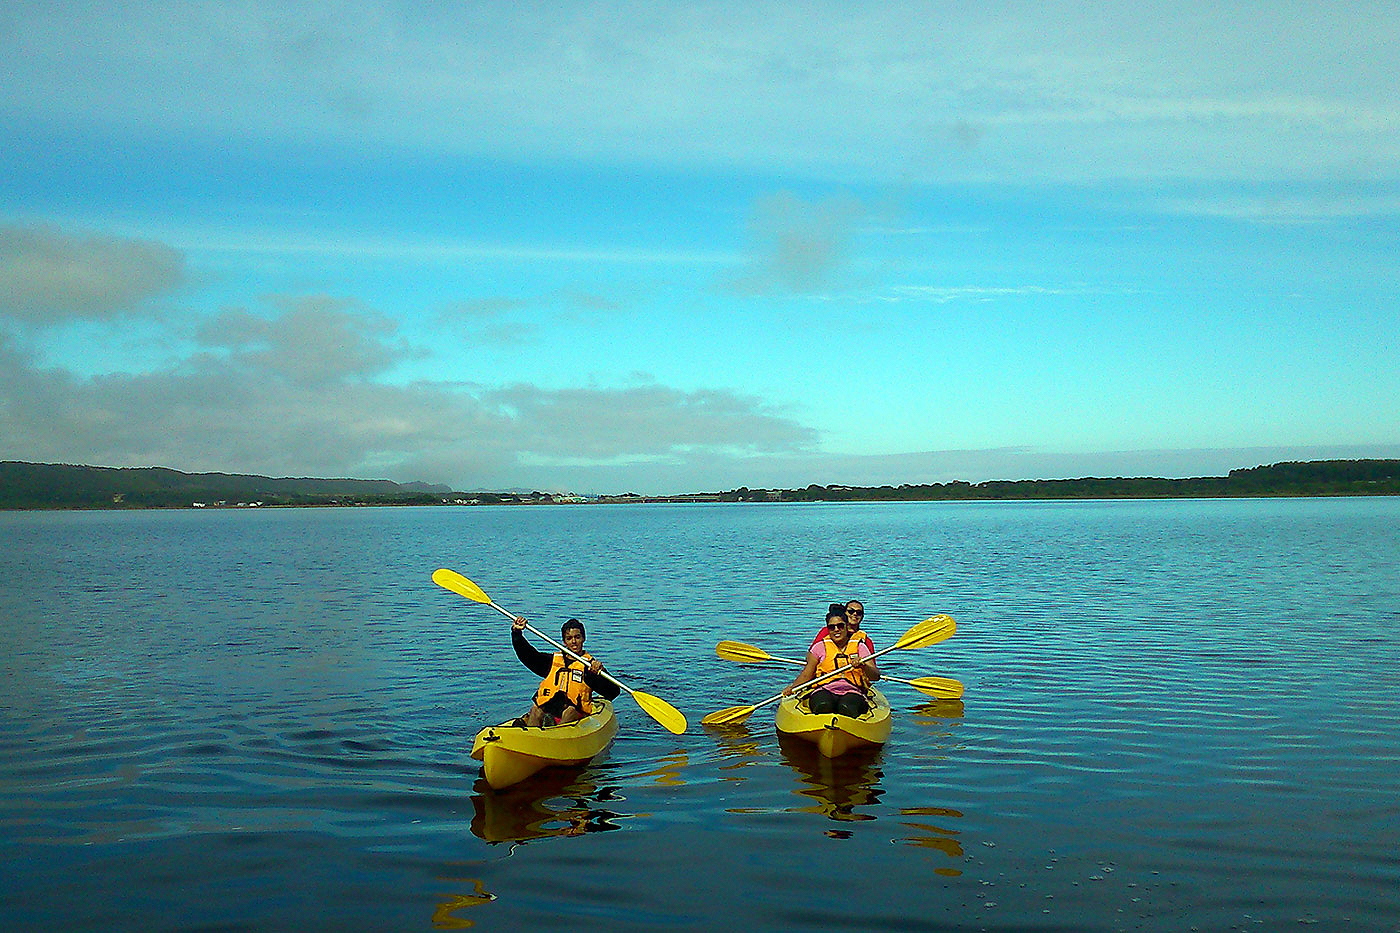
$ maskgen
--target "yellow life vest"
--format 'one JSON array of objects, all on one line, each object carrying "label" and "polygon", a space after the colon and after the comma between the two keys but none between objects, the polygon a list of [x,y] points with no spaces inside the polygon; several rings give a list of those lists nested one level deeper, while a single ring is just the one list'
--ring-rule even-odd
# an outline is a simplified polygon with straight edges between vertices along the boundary
[{"label": "yellow life vest", "polygon": [[[824,657],[819,663],[816,669],[817,675],[829,674],[845,666],[859,661],[858,649],[867,637],[863,631],[857,631],[847,640],[845,648],[838,648],[829,634],[823,641],[825,648]],[[835,678],[825,678],[819,682],[818,686],[836,679],[846,679],[865,693],[869,692],[870,683],[863,667],[858,666],[839,675]]]},{"label": "yellow life vest", "polygon": [[539,684],[534,700],[535,705],[544,705],[555,693],[563,693],[585,714],[591,714],[593,710],[591,700],[591,689],[584,680],[584,674],[593,659],[587,652],[581,652],[585,662],[576,661],[571,657],[566,659],[562,653],[554,653],[552,667]]}]

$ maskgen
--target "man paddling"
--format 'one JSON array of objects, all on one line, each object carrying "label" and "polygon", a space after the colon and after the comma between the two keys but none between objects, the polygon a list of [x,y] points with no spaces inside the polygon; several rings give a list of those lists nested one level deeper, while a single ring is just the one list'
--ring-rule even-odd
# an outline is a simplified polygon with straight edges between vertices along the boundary
[{"label": "man paddling", "polygon": [[615,699],[621,689],[615,682],[599,675],[605,669],[601,663],[583,650],[586,635],[583,623],[572,617],[561,626],[562,641],[572,654],[560,653],[549,654],[539,651],[526,640],[523,633],[527,620],[522,617],[512,617],[512,643],[517,655],[526,667],[542,677],[529,712],[515,721],[518,726],[539,727],[573,722],[593,712],[592,693],[596,693],[608,700]]}]

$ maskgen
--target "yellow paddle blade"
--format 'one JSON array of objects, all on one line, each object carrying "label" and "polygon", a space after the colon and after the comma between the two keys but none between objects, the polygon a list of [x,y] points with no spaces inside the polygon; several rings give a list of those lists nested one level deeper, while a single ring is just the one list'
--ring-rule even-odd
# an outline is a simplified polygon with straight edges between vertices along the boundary
[{"label": "yellow paddle blade", "polygon": [[740,706],[727,708],[707,715],[701,721],[703,725],[725,725],[742,723],[747,720],[757,708],[756,706]]},{"label": "yellow paddle blade", "polygon": [[958,699],[964,695],[964,685],[960,682],[951,678],[928,676],[909,680],[907,683],[926,695],[942,699]]},{"label": "yellow paddle blade", "polygon": [[718,642],[715,649],[717,656],[722,659],[744,663],[755,663],[778,660],[763,650],[749,644],[728,640]]},{"label": "yellow paddle blade", "polygon": [[435,570],[432,576],[433,582],[442,587],[466,598],[480,603],[491,604],[492,600],[477,584],[459,573],[445,568]]},{"label": "yellow paddle blade", "polygon": [[955,621],[947,614],[940,614],[924,620],[909,629],[891,648],[906,649],[927,647],[950,638],[956,631]]},{"label": "yellow paddle blade", "polygon": [[667,702],[655,696],[640,691],[632,690],[631,695],[641,708],[656,721],[673,734],[683,734],[687,728],[687,722],[685,716]]}]

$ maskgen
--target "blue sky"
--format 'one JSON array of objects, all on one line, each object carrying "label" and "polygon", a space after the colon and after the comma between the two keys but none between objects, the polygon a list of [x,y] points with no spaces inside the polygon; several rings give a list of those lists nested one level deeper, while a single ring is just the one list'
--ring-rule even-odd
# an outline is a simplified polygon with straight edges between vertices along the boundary
[{"label": "blue sky", "polygon": [[457,488],[664,493],[737,488],[1117,475],[1204,476],[1277,460],[1399,456],[1400,104],[1393,68],[1400,10],[1388,4],[1050,4],[468,3],[431,11],[390,3],[10,3],[0,18],[0,430],[3,459],[444,482]]}]

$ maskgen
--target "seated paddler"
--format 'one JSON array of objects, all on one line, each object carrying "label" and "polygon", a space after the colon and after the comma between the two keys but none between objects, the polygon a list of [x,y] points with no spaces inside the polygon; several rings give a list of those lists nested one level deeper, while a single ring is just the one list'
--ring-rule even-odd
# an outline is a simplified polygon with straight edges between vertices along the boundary
[{"label": "seated paddler", "polygon": [[[845,603],[847,620],[855,632],[851,637],[858,641],[862,640],[871,653],[875,651],[873,643],[861,628],[864,620],[865,610],[862,602],[852,598]],[[812,646],[823,640],[829,635],[828,628],[824,625],[813,638]]]},{"label": "seated paddler", "polygon": [[[869,693],[872,682],[881,678],[875,660],[862,661],[872,655],[865,633],[859,630],[859,624],[849,620],[846,605],[839,603],[831,603],[826,618],[826,635],[809,649],[804,669],[783,693],[789,694],[799,685],[825,674],[833,675],[820,681],[807,697],[808,708],[815,714],[835,713],[852,717],[860,716],[869,710]],[[839,669],[854,663],[856,667],[838,674]]]},{"label": "seated paddler", "polygon": [[621,689],[616,683],[600,675],[604,666],[584,650],[585,628],[578,619],[570,618],[561,628],[562,643],[572,654],[556,652],[552,654],[539,651],[526,640],[523,633],[527,620],[522,617],[515,617],[512,628],[512,643],[518,657],[526,667],[542,678],[528,713],[514,722],[529,727],[548,726],[573,722],[594,712],[593,693],[609,700],[615,699]]}]

